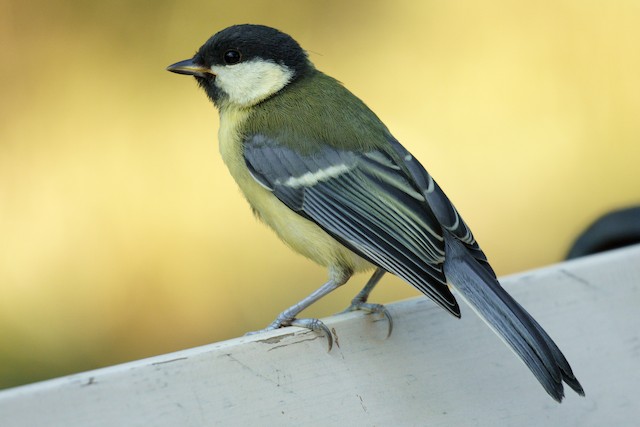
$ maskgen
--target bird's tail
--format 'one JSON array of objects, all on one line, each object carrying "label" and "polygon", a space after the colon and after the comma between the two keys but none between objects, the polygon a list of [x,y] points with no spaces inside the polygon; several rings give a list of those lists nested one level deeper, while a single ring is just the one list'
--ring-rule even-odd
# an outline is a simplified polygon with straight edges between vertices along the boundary
[{"label": "bird's tail", "polygon": [[547,392],[560,403],[564,395],[563,381],[579,394],[584,395],[583,389],[573,373],[569,364],[558,347],[533,317],[502,288],[494,275],[473,257],[463,243],[448,233],[445,237],[446,245],[446,261],[444,267],[445,274],[452,285],[462,297],[474,310],[521,359],[532,372]]}]

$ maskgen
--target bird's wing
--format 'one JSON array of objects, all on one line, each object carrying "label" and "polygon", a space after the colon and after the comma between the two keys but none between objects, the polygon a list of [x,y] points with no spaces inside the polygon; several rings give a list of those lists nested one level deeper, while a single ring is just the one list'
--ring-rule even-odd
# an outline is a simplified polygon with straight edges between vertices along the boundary
[{"label": "bird's wing", "polygon": [[442,227],[421,189],[402,160],[396,160],[398,156],[378,150],[355,152],[323,146],[311,153],[303,153],[282,145],[275,140],[259,134],[244,139],[244,158],[253,177],[292,210],[314,222],[347,247],[376,265],[403,278],[454,315],[460,316],[459,308],[447,285],[443,269],[445,250]]},{"label": "bird's wing", "polygon": [[457,210],[443,191],[418,160],[395,139],[389,141],[390,146],[399,158],[403,160],[403,164],[411,178],[420,191],[425,197],[430,207],[441,226],[447,230],[453,237],[462,242],[469,252],[480,264],[484,268],[496,279],[496,274],[488,262],[486,256],[477,243],[470,229],[459,214]]}]

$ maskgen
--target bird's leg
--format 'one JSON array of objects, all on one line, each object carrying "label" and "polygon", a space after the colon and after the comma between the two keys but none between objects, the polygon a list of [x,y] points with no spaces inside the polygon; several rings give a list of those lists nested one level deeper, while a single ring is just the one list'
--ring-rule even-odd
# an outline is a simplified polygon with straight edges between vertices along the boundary
[{"label": "bird's leg", "polygon": [[390,337],[393,327],[393,323],[392,318],[388,310],[383,305],[367,303],[368,297],[374,288],[386,272],[383,268],[377,268],[362,290],[352,299],[351,304],[345,311],[346,312],[360,310],[372,313],[381,313],[387,318],[389,326],[388,329],[387,337]]},{"label": "bird's leg", "polygon": [[332,267],[329,271],[329,280],[318,289],[302,300],[280,313],[274,321],[263,330],[248,333],[247,335],[273,330],[286,326],[296,326],[322,332],[326,335],[328,342],[329,352],[333,344],[332,334],[324,323],[318,319],[308,318],[299,319],[295,317],[305,309],[340,286],[346,283],[351,276],[351,271],[337,269]]},{"label": "bird's leg", "polygon": [[387,272],[381,268],[377,268],[371,277],[361,291],[352,299],[351,303],[351,307],[356,306],[354,309],[358,309],[359,306],[367,302],[368,298],[370,294],[383,276]]}]

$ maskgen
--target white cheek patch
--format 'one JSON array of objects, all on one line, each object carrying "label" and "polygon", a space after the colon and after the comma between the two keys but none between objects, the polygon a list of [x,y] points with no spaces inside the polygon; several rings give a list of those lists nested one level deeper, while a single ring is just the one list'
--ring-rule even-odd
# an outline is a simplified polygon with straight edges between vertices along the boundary
[{"label": "white cheek patch", "polygon": [[265,99],[280,90],[288,84],[293,76],[293,71],[287,67],[271,61],[259,60],[252,60],[232,65],[222,66],[211,66],[211,70],[216,76],[215,81],[215,85],[228,95],[229,101],[240,106],[251,106]]}]

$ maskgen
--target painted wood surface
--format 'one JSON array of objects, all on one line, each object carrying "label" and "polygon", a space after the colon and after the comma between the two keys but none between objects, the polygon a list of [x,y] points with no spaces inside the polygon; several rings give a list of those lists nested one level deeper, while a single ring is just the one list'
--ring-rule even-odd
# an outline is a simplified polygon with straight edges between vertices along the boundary
[{"label": "painted wood surface", "polygon": [[461,320],[456,320],[427,299],[418,298],[387,305],[394,318],[394,333],[385,340],[387,322],[359,312],[324,319],[334,334],[335,347],[328,353],[326,340],[318,334],[295,327],[258,335],[245,337],[16,388],[0,392],[0,427],[67,426],[241,426],[262,425],[329,426],[640,426],[640,245],[503,278],[502,285],[532,313],[564,351],[587,394],[583,399],[568,389],[564,403],[558,405],[546,394],[528,370],[466,306]]}]

